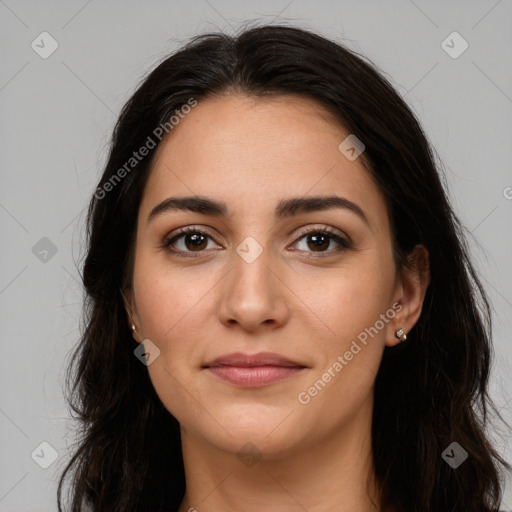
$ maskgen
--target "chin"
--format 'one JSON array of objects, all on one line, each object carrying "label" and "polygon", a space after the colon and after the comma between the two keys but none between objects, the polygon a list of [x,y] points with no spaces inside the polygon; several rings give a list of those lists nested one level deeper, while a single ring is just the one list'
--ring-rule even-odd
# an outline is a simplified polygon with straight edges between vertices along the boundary
[{"label": "chin", "polygon": [[[293,416],[292,408],[270,408],[256,404],[241,411],[239,407],[232,407],[225,411],[217,409],[215,427],[210,423],[197,425],[192,429],[211,444],[224,451],[238,454],[245,449],[250,451],[253,445],[255,450],[271,458],[281,456],[301,443],[301,434],[302,428],[294,421],[290,421]],[[186,429],[191,432],[191,428]],[[247,447],[248,443],[252,445]]]},{"label": "chin", "polygon": [[220,438],[216,437],[210,440],[217,448],[237,456],[239,459],[243,459],[244,455],[253,455],[253,457],[258,458],[263,456],[265,461],[275,460],[286,457],[290,453],[300,444],[300,439],[294,439],[290,431],[284,430],[278,434],[274,433],[268,436],[268,432],[272,432],[272,428],[265,429],[266,434],[261,430],[248,430],[237,432],[232,437],[227,434]]}]

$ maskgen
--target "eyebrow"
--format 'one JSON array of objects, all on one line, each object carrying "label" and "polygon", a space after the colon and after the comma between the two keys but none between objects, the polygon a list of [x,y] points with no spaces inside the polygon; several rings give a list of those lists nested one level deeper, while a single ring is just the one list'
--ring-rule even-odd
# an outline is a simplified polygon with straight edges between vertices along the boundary
[{"label": "eyebrow", "polygon": [[[331,209],[336,208],[349,210],[357,215],[370,228],[370,224],[362,208],[355,203],[345,198],[337,196],[308,196],[285,199],[281,200],[277,205],[274,212],[275,217],[279,219],[295,216],[300,214]],[[217,201],[203,196],[188,196],[184,197],[170,197],[155,206],[148,215],[147,223],[163,213],[177,211],[190,211],[226,219],[230,216],[225,202],[221,201]]]}]

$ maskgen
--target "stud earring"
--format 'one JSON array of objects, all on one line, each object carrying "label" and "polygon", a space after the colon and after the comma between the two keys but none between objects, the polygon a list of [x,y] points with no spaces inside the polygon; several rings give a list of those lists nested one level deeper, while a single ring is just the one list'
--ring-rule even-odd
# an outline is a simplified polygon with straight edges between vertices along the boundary
[{"label": "stud earring", "polygon": [[132,332],[132,336],[136,342],[140,343],[139,337],[139,333],[136,330],[135,324],[133,322],[131,326]]},{"label": "stud earring", "polygon": [[404,332],[403,328],[401,328],[395,332],[395,336],[402,342],[406,340],[407,338],[405,331]]}]

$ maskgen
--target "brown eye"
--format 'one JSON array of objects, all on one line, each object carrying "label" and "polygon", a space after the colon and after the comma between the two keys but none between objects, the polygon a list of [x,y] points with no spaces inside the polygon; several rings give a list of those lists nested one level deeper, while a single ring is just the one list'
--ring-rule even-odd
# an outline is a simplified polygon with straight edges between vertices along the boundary
[{"label": "brown eye", "polygon": [[193,227],[187,227],[178,231],[178,233],[172,235],[163,240],[162,247],[170,252],[179,256],[189,256],[193,253],[201,253],[207,248],[209,240],[213,240],[209,234]]},{"label": "brown eye", "polygon": [[[181,236],[184,238],[184,244],[186,248],[192,251],[202,250],[206,247],[207,243],[205,245],[206,236],[200,233],[187,233]],[[180,238],[182,237],[177,237]]]},{"label": "brown eye", "polygon": [[[330,253],[339,251],[345,249],[350,248],[350,242],[343,237],[327,228],[323,230],[311,230],[307,232],[303,232],[301,237],[297,240],[297,244],[304,239],[306,240],[305,247],[301,248],[299,246],[298,250],[316,253]],[[328,250],[328,249],[332,242],[338,245],[338,249]]]},{"label": "brown eye", "polygon": [[331,237],[327,236],[323,234],[315,234],[311,235],[307,235],[308,245],[314,251],[320,250],[327,249],[330,243]]},{"label": "brown eye", "polygon": [[[164,240],[161,247],[178,256],[190,257],[194,257],[194,254],[199,255],[207,249],[209,240],[214,241],[211,235],[199,229],[190,226],[181,229]],[[302,252],[331,255],[331,254],[351,247],[350,242],[346,239],[328,227],[324,229],[316,229],[307,231],[300,233],[300,237],[294,244],[302,243],[305,238],[305,247],[297,249]],[[329,249],[332,243],[336,244],[334,249]],[[216,245],[215,248],[222,248]]]}]

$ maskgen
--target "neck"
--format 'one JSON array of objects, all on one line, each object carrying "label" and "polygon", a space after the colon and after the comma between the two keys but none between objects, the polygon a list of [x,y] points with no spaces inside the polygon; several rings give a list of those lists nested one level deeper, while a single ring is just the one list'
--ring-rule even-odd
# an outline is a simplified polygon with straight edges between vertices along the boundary
[{"label": "neck", "polygon": [[201,512],[205,510],[213,512],[229,512],[233,511],[256,512],[271,510],[278,512],[295,512],[301,508],[310,512],[378,512],[378,491],[374,484],[367,484],[369,478],[373,481],[373,466],[371,452],[371,417],[372,405],[371,400],[362,407],[354,421],[318,441],[309,441],[281,452],[245,460],[245,464],[234,454],[220,449],[201,438],[190,435],[182,429],[182,444],[186,481],[186,493],[178,512]]}]

